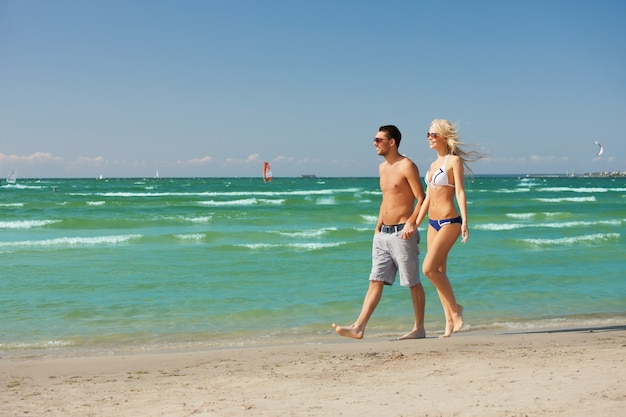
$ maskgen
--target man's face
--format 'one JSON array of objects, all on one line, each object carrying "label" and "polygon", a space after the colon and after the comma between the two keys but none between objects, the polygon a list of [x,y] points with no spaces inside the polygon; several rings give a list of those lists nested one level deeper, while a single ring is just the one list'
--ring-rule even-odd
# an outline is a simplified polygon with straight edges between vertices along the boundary
[{"label": "man's face", "polygon": [[384,156],[388,153],[390,146],[390,138],[387,132],[379,131],[376,135],[374,139],[374,144],[376,151],[378,155]]}]

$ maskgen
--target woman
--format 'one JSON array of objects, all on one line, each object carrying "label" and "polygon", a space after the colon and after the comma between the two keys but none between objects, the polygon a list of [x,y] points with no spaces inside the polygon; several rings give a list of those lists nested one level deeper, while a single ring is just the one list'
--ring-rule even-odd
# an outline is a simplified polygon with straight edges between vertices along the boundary
[{"label": "woman", "polygon": [[[427,136],[430,147],[437,152],[437,158],[431,165],[425,177],[427,187],[425,200],[415,221],[418,227],[428,211],[429,223],[427,234],[427,252],[422,267],[423,272],[436,287],[445,313],[446,325],[444,333],[441,337],[450,337],[452,333],[459,331],[463,325],[463,307],[457,302],[446,272],[448,255],[457,238],[462,235],[462,243],[466,242],[469,236],[466,198],[464,186],[464,171],[467,161],[474,161],[481,157],[477,153],[461,150],[456,127],[447,120],[437,119],[432,121]],[[455,196],[458,209],[455,205]]]}]

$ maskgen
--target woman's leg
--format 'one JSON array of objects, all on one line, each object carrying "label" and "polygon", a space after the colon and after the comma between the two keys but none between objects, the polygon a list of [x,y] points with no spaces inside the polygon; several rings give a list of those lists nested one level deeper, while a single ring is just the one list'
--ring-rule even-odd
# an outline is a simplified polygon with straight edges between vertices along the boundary
[{"label": "woman's leg", "polygon": [[446,327],[443,337],[449,337],[452,333],[460,330],[463,324],[462,313],[462,306],[458,305],[452,288],[446,273],[447,265],[447,258],[450,250],[460,235],[460,224],[450,224],[444,226],[438,231],[429,226],[427,237],[427,253],[422,266],[423,272],[431,281],[435,285],[443,307],[446,320]]}]

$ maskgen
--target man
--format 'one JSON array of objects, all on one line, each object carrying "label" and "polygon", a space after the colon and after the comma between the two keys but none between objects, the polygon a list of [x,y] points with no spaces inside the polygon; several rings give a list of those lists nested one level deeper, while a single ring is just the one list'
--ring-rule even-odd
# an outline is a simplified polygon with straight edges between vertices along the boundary
[{"label": "man", "polygon": [[395,125],[380,126],[374,142],[377,154],[383,156],[385,160],[379,165],[380,186],[382,193],[382,200],[373,241],[372,268],[369,279],[369,287],[364,300],[361,312],[356,321],[350,326],[339,326],[333,322],[332,326],[339,335],[357,339],[363,338],[366,326],[382,296],[384,285],[393,285],[398,271],[400,278],[400,285],[409,287],[411,295],[415,320],[413,330],[399,338],[399,340],[425,338],[424,320],[425,294],[419,275],[419,234],[415,222],[425,195],[417,166],[408,158],[400,154],[398,150],[402,135]]}]

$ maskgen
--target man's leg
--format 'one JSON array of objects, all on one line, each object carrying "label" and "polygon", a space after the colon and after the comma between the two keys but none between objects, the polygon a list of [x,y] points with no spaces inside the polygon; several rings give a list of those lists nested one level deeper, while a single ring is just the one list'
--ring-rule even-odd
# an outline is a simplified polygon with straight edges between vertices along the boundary
[{"label": "man's leg", "polygon": [[367,324],[371,316],[379,302],[382,296],[384,286],[384,282],[380,281],[370,281],[368,290],[365,297],[360,315],[354,323],[350,326],[340,326],[334,323],[333,322],[332,326],[340,336],[348,337],[358,339],[363,338],[364,332]]},{"label": "man's leg", "polygon": [[415,323],[412,331],[400,337],[399,340],[416,339],[425,338],[424,320],[425,308],[425,293],[422,284],[418,282],[418,284],[410,288],[412,302],[415,319]]}]

